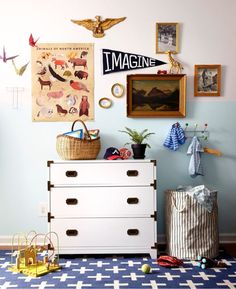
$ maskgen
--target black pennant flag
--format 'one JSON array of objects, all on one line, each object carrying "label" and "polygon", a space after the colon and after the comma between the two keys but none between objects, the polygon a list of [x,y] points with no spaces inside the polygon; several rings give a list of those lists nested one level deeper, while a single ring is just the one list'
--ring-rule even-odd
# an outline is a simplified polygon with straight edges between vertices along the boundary
[{"label": "black pennant flag", "polygon": [[102,49],[103,74],[107,74],[115,72],[125,71],[129,70],[146,68],[149,67],[153,67],[165,64],[167,63],[153,58],[141,55],[113,50],[106,49]]}]

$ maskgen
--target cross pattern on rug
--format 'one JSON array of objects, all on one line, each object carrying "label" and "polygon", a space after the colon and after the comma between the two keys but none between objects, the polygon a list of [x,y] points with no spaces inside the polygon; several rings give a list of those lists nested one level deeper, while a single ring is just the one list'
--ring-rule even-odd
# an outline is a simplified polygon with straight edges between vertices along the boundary
[{"label": "cross pattern on rug", "polygon": [[[196,262],[192,261],[185,261],[182,267],[170,269],[158,266],[155,260],[148,257],[123,256],[115,257],[110,256],[104,257],[83,257],[73,258],[69,256],[60,259],[61,270],[36,278],[13,272],[7,269],[11,261],[11,251],[0,251],[0,289],[9,289],[13,288],[29,289],[45,289],[49,288],[56,289],[88,289],[92,288],[99,289],[137,289],[141,288],[150,289],[167,289],[172,288],[199,289],[203,288],[212,289],[216,288],[225,289],[236,289],[236,259],[226,255],[222,255],[220,259],[229,266],[226,268],[211,268],[203,270],[196,266]],[[150,274],[146,274],[141,271],[142,264],[149,264],[153,270]]]}]

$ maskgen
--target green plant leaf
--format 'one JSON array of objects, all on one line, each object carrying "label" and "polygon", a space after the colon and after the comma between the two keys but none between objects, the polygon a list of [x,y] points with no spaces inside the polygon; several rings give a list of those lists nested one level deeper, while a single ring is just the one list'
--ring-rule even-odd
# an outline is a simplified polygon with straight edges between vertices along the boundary
[{"label": "green plant leaf", "polygon": [[[144,143],[144,140],[148,138],[149,138],[150,134],[151,135],[156,133],[148,132],[148,129],[144,129],[143,131],[139,132],[138,133],[135,129],[131,129],[127,127],[125,127],[125,130],[121,130],[119,131],[128,134],[130,138],[133,143],[140,144]],[[150,147],[150,145],[146,143],[147,147]],[[129,144],[131,143],[126,143]]]}]

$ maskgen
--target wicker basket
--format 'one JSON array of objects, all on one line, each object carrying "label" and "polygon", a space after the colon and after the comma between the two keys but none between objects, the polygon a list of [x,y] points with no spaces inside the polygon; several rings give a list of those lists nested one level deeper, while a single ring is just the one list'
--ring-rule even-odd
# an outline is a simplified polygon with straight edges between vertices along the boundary
[{"label": "wicker basket", "polygon": [[57,136],[56,147],[57,152],[62,159],[67,160],[83,160],[96,159],[97,156],[100,150],[100,137],[99,137],[95,139],[91,139],[91,137],[85,124],[82,120],[75,120],[72,125],[71,131],[75,130],[74,129],[74,126],[76,122],[81,122],[89,139],[81,139],[62,134]]}]

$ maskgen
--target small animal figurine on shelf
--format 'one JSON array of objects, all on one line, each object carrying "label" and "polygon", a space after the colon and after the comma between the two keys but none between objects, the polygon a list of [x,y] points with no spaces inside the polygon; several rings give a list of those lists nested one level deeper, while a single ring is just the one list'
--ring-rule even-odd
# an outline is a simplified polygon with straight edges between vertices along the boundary
[{"label": "small animal figurine on shelf", "polygon": [[196,265],[202,269],[205,269],[215,267],[219,267],[223,268],[228,266],[224,263],[224,262],[209,258],[200,256],[197,257],[198,264]]},{"label": "small animal figurine on shelf", "polygon": [[167,70],[159,70],[158,69],[157,74],[167,74]]},{"label": "small animal figurine on shelf", "polygon": [[183,68],[183,67],[180,62],[179,62],[172,57],[172,55],[171,51],[167,51],[169,63],[170,66],[169,73],[172,73],[170,74],[174,73],[178,74],[181,73],[181,72]]}]

